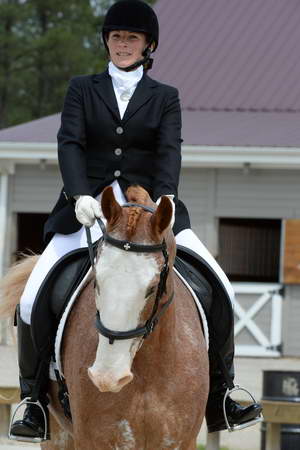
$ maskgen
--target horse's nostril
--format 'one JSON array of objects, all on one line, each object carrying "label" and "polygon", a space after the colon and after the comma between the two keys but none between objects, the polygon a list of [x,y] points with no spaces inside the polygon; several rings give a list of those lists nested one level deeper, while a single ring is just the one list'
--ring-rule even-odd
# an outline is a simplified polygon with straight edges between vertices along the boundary
[{"label": "horse's nostril", "polygon": [[92,368],[88,368],[88,375],[92,382],[94,379],[94,374]]},{"label": "horse's nostril", "polygon": [[119,378],[118,385],[120,387],[122,387],[131,382],[133,378],[133,375],[131,374],[125,376],[120,379]]}]

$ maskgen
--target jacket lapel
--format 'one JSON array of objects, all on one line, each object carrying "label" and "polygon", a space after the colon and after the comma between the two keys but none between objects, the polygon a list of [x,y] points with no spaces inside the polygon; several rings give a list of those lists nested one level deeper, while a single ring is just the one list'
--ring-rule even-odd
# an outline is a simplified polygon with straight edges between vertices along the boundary
[{"label": "jacket lapel", "polygon": [[[129,102],[126,110],[122,120],[122,124],[126,122],[152,97],[154,92],[153,88],[157,87],[157,83],[145,74],[144,75],[138,84],[132,97]],[[94,85],[97,92],[101,97],[116,119],[121,120],[118,106],[111,78],[107,70],[100,74],[95,75],[93,78]]]},{"label": "jacket lapel", "polygon": [[155,88],[157,84],[150,78],[145,74],[138,84],[135,90],[133,95],[130,100],[122,120],[123,123],[127,122],[149,99],[153,96],[154,92],[153,88]]},{"label": "jacket lapel", "polygon": [[106,105],[118,121],[121,120],[118,106],[111,79],[107,69],[106,71],[100,74],[95,75],[93,78],[94,85],[97,92],[105,103]]}]

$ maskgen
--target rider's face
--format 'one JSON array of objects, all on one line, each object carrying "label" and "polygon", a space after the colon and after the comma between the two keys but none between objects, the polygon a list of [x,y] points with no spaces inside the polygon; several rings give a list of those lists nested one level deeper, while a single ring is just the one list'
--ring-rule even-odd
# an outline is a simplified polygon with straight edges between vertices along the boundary
[{"label": "rider's face", "polygon": [[110,31],[108,36],[107,43],[111,60],[117,67],[125,68],[131,65],[142,58],[142,54],[147,45],[145,33],[134,32],[123,30]]}]

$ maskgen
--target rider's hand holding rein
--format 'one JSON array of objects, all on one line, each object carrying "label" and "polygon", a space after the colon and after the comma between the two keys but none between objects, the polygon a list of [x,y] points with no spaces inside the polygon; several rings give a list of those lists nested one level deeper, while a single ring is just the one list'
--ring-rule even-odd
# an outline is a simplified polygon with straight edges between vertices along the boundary
[{"label": "rider's hand holding rein", "polygon": [[87,195],[75,196],[76,203],[75,204],[75,212],[77,220],[84,226],[91,227],[95,223],[95,219],[102,217],[102,211],[100,205],[100,203],[91,196]]},{"label": "rider's hand holding rein", "polygon": [[[91,196],[87,195],[78,196],[74,197],[76,201],[75,206],[75,212],[77,220],[83,225],[90,227],[95,224],[95,219],[103,216],[101,208],[100,203]],[[170,199],[172,207],[172,217],[170,225],[172,229],[175,221],[175,210],[174,195],[165,195]],[[156,202],[157,205],[159,205],[162,197],[160,197]]]}]

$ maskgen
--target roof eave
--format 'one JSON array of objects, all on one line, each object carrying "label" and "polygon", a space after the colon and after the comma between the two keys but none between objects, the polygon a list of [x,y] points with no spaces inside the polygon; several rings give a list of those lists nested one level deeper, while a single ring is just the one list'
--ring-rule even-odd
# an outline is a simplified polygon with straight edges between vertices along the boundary
[{"label": "roof eave", "polygon": [[2,160],[9,160],[15,163],[26,164],[37,164],[43,161],[47,161],[47,163],[52,163],[57,164],[57,143],[40,143],[32,142],[34,143],[8,142],[0,142],[0,165]]},{"label": "roof eave", "polygon": [[[263,146],[259,147],[247,146],[222,146],[200,145],[182,145],[182,166],[186,168],[199,168],[203,167],[218,168],[230,168],[250,166],[254,168],[300,169],[300,148],[292,147],[269,147]],[[7,142],[0,142],[0,164],[2,160],[23,164],[39,164],[41,160],[51,164],[57,164],[57,143],[29,143]]]},{"label": "roof eave", "polygon": [[191,145],[182,145],[182,152],[183,156],[182,161],[182,166],[188,168],[195,167],[225,168],[248,167],[274,169],[300,169],[300,148],[290,147],[270,147],[262,146],[258,147],[248,146],[223,146]]}]

